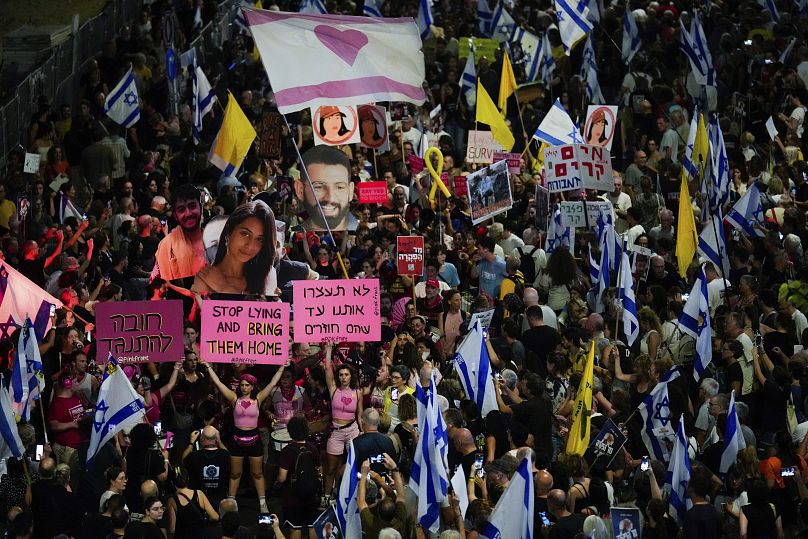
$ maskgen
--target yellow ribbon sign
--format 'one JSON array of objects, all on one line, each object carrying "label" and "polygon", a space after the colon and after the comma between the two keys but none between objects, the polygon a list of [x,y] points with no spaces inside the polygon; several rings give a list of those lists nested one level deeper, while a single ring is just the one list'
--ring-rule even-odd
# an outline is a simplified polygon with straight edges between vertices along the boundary
[{"label": "yellow ribbon sign", "polygon": [[[436,147],[431,147],[426,150],[424,156],[425,164],[433,180],[429,195],[429,200],[434,203],[437,189],[440,188],[442,192],[447,198],[451,198],[451,194],[441,178],[441,175],[443,171],[444,158],[440,149]],[[431,158],[435,153],[437,156],[437,171],[433,166]]]}]

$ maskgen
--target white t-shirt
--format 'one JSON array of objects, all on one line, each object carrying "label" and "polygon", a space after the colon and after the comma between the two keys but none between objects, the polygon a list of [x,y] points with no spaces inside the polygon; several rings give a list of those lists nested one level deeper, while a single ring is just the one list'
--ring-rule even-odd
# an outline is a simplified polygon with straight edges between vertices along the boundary
[{"label": "white t-shirt", "polygon": [[671,148],[671,159],[674,163],[678,163],[678,148],[679,138],[675,130],[669,128],[663,135],[659,147],[660,155],[664,158],[666,155],[665,151],[667,148]]},{"label": "white t-shirt", "polygon": [[[708,299],[711,318],[714,314],[716,309],[724,302],[725,290],[725,284],[723,283],[721,278],[717,278],[707,283],[708,295]],[[726,285],[727,288],[731,286],[727,280]]]},{"label": "white t-shirt", "polygon": [[808,320],[805,314],[798,310],[794,310],[796,311],[792,315],[792,319],[794,322],[797,335],[797,339],[799,344],[803,344],[802,339],[802,334],[805,329],[808,328]]},{"label": "white t-shirt", "polygon": [[805,117],[805,108],[800,106],[795,108],[790,114],[790,118],[797,119],[798,121],[798,125],[796,130],[796,134],[798,139],[802,137],[803,131],[803,125]]},{"label": "white t-shirt", "polygon": [[511,257],[513,254],[515,249],[519,247],[523,247],[525,244],[523,240],[515,234],[511,233],[507,239],[500,239],[498,243],[503,250],[506,257]]}]

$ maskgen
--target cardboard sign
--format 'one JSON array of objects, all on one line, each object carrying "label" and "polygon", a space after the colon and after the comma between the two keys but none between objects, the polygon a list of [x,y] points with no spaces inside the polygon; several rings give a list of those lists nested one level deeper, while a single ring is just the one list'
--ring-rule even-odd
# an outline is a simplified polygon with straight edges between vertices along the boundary
[{"label": "cardboard sign", "polygon": [[459,176],[454,176],[452,182],[453,180],[453,190],[455,195],[459,196],[468,195],[467,186],[467,177],[461,175]]},{"label": "cardboard sign", "polygon": [[397,270],[399,275],[415,275],[419,276],[423,274],[424,254],[424,240],[423,236],[397,236]]},{"label": "cardboard sign", "polygon": [[288,303],[276,302],[205,300],[202,305],[201,339],[200,348],[202,359],[211,362],[247,364],[270,364],[279,365],[285,363],[288,357],[290,307]]},{"label": "cardboard sign", "polygon": [[409,165],[411,173],[416,174],[421,172],[425,170],[426,168],[425,160],[413,154],[408,156],[407,159]]},{"label": "cardboard sign", "polygon": [[480,131],[470,130],[468,136],[467,151],[465,161],[469,163],[489,164],[494,162],[494,153],[503,150],[500,144],[493,138],[493,134],[489,131]]},{"label": "cardboard sign", "polygon": [[488,167],[482,168],[467,177],[467,188],[469,195],[472,219],[471,223],[475,225],[511,208],[513,203],[508,176],[506,161],[500,161]]},{"label": "cardboard sign", "polygon": [[507,160],[508,172],[512,174],[518,174],[521,172],[521,168],[520,164],[521,160],[521,154],[517,153],[502,152],[498,151],[494,152],[493,159],[494,162],[497,162],[501,160]]},{"label": "cardboard sign", "polygon": [[314,140],[316,145],[322,145],[337,146],[360,142],[358,114],[356,107],[341,105],[326,105],[311,109],[311,114]]},{"label": "cardboard sign", "polygon": [[183,308],[181,300],[157,301],[100,302],[96,306],[97,356],[105,362],[109,352],[122,364],[145,362],[173,362],[182,360],[184,351],[183,332]]},{"label": "cardboard sign", "polygon": [[21,193],[17,195],[17,217],[19,221],[23,221],[27,216],[30,210],[31,203],[26,193]]},{"label": "cardboard sign", "polygon": [[640,512],[639,508],[623,507],[610,507],[610,519],[612,523],[614,539],[637,539],[641,538],[640,516]]},{"label": "cardboard sign", "polygon": [[583,133],[585,143],[591,145],[603,147],[610,151],[613,143],[618,110],[618,106],[614,105],[589,105]]},{"label": "cardboard sign", "polygon": [[605,221],[607,216],[611,216],[614,208],[610,202],[602,200],[597,200],[595,201],[586,201],[587,226],[590,228],[597,228],[598,219],[602,215]]},{"label": "cardboard sign", "polygon": [[612,192],[614,189],[614,181],[611,160],[611,155],[605,147],[582,144],[576,145],[577,156],[581,181],[584,189],[592,189],[603,192]]},{"label": "cardboard sign", "polygon": [[358,110],[359,115],[360,147],[370,148],[381,152],[389,151],[389,141],[386,109],[380,106],[372,105],[361,105]]},{"label": "cardboard sign", "polygon": [[283,118],[279,112],[275,111],[266,111],[256,127],[257,136],[256,156],[261,159],[280,159],[283,152]]},{"label": "cardboard sign", "polygon": [[387,202],[387,185],[385,181],[375,181],[373,182],[359,182],[357,185],[358,195],[358,199],[361,204],[379,203],[383,204]]},{"label": "cardboard sign", "polygon": [[26,153],[25,155],[23,173],[30,173],[34,174],[38,172],[40,166],[41,158],[40,154],[36,153]]},{"label": "cardboard sign", "polygon": [[491,309],[483,312],[473,313],[470,319],[469,323],[469,327],[473,327],[478,319],[482,328],[484,329],[489,327],[494,315],[495,310]]},{"label": "cardboard sign", "polygon": [[380,295],[379,281],[375,279],[342,279],[338,280],[318,281],[296,280],[293,285],[294,325],[294,342],[321,342],[326,339],[344,342],[377,341],[381,339]]},{"label": "cardboard sign", "polygon": [[610,192],[614,190],[614,182],[611,163],[611,155],[602,147],[579,144],[547,147],[544,154],[545,158],[544,168],[546,175],[548,191],[553,192],[586,189],[591,189]]},{"label": "cardboard sign", "polygon": [[560,209],[565,215],[569,224],[576,228],[585,228],[587,225],[586,218],[586,214],[583,201],[562,201],[560,204]]}]

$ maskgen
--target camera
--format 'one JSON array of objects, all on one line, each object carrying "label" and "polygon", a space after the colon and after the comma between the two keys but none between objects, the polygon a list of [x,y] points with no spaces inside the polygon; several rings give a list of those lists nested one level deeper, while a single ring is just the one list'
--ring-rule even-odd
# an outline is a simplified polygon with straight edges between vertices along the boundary
[{"label": "camera", "polygon": [[213,479],[219,479],[220,473],[220,467],[216,465],[210,464],[212,465],[206,465],[202,467],[202,475],[204,479],[212,480]]},{"label": "camera", "polygon": [[373,456],[370,456],[370,463],[383,463],[384,461],[384,456],[381,454]]}]

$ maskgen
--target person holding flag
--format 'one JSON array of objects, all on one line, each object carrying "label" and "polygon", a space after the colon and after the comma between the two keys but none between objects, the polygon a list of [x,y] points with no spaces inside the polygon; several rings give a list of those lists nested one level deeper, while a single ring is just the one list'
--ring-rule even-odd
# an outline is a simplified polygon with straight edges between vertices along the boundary
[{"label": "person holding flag", "polygon": [[[519,378],[517,385],[518,393],[512,390],[502,381],[498,382],[499,389],[496,394],[499,411],[508,415],[526,427],[528,431],[533,437],[537,466],[544,467],[551,462],[553,456],[552,433],[552,405],[545,395],[545,388],[544,383],[540,376],[532,372],[528,372]],[[501,392],[506,392],[511,404],[505,404]]]}]

